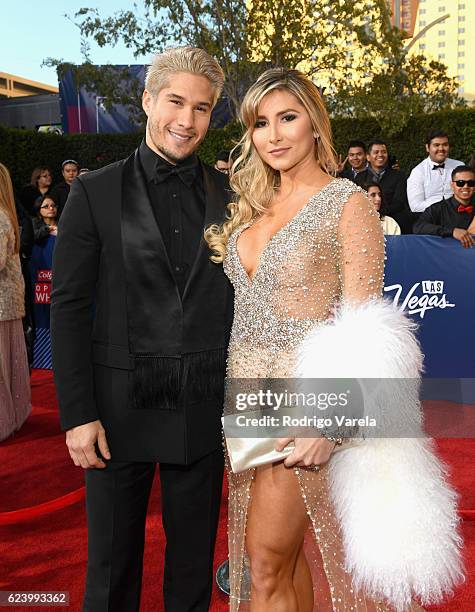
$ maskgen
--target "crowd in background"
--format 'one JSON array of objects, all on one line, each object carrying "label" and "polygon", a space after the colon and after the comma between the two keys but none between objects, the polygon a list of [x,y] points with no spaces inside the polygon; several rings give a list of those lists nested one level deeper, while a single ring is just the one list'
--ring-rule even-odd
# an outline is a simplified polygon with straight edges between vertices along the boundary
[{"label": "crowd in background", "polygon": [[[15,196],[8,169],[0,163],[0,349],[2,356],[0,367],[0,441],[22,426],[31,409],[28,368],[32,363],[34,328],[32,285],[28,264],[34,245],[41,246],[58,233],[58,222],[67,200],[72,182],[78,175],[90,171],[72,159],[66,159],[61,166],[62,181],[52,185],[52,173],[47,166],[33,168],[30,182]],[[401,171],[397,158],[391,155],[386,142],[376,139],[367,144],[360,140],[354,140],[349,143],[346,159],[339,159],[338,175],[354,182],[365,190],[380,216],[385,235],[424,234],[456,239],[467,249],[475,244],[474,196],[475,192],[475,156],[467,163],[449,157],[450,148],[449,135],[439,128],[428,134],[425,145],[427,157],[412,169],[408,177]],[[215,169],[225,173],[230,172],[231,162],[229,151],[220,151],[216,156]]]},{"label": "crowd in background", "polygon": [[465,247],[473,247],[475,230],[473,199],[475,191],[475,156],[467,163],[449,157],[450,146],[449,135],[443,130],[435,129],[428,134],[425,145],[427,157],[412,169],[408,178],[400,169],[397,158],[389,155],[387,143],[382,140],[373,140],[367,145],[359,139],[349,143],[346,160],[340,161],[339,175],[354,182],[366,190],[380,215],[385,234],[421,234],[455,238]]}]

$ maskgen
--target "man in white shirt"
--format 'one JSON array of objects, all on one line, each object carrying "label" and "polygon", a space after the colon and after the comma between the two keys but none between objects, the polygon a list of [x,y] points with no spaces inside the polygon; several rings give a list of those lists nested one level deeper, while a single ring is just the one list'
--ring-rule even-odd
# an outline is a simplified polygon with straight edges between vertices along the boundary
[{"label": "man in white shirt", "polygon": [[442,130],[432,130],[428,135],[426,143],[426,150],[429,156],[413,169],[407,181],[407,193],[409,205],[413,212],[422,213],[428,206],[445,199],[449,199],[453,194],[451,186],[451,172],[458,166],[463,165],[463,162],[448,158],[450,148],[448,134]]}]

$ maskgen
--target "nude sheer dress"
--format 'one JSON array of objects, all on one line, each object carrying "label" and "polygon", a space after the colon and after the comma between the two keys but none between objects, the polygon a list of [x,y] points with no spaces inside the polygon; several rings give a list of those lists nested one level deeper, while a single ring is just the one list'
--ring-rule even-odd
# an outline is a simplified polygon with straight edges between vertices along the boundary
[{"label": "nude sheer dress", "polygon": [[[292,378],[295,366],[296,349],[310,330],[318,323],[331,317],[333,308],[343,300],[361,302],[382,294],[384,266],[384,239],[379,217],[361,189],[347,179],[334,179],[311,198],[306,204],[268,243],[263,252],[253,278],[249,277],[239,259],[237,245],[239,236],[250,224],[240,227],[230,236],[224,268],[235,289],[235,312],[229,349],[227,378]],[[294,468],[309,518],[310,533],[306,540],[306,553],[312,573],[314,585],[315,610],[341,612],[384,611],[392,609],[383,603],[373,601],[354,591],[351,574],[345,572],[342,538],[328,492],[327,467],[317,470]],[[226,461],[229,481],[229,516],[230,608],[232,612],[248,610],[249,587],[243,576],[248,561],[245,544],[246,524],[255,469],[234,475]],[[414,604],[411,610],[422,610]]]}]

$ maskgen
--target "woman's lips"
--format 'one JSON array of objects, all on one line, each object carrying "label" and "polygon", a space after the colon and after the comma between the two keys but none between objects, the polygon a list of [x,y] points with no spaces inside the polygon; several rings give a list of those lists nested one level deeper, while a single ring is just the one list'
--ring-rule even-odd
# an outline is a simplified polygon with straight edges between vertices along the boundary
[{"label": "woman's lips", "polygon": [[279,156],[284,154],[291,148],[278,148],[271,150],[269,153],[274,156]]}]

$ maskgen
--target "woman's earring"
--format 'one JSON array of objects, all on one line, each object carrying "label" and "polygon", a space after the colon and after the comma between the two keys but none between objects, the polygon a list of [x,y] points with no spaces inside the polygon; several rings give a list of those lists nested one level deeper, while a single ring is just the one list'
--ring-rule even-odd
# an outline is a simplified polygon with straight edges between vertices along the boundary
[{"label": "woman's earring", "polygon": [[314,139],[318,140],[319,139],[319,135],[315,132],[313,132],[313,135]]}]

